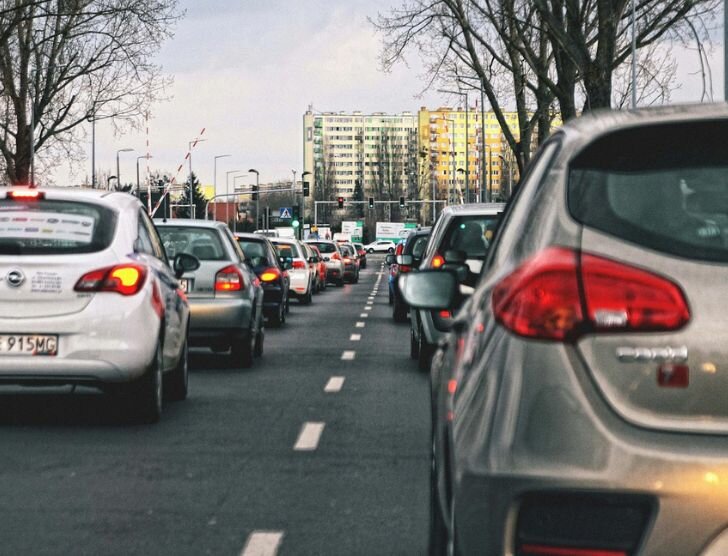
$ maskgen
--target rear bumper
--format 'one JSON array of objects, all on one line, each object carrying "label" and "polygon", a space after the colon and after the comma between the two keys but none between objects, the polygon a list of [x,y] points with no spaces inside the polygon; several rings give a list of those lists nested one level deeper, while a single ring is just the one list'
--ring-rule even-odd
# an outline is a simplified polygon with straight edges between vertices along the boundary
[{"label": "rear bumper", "polygon": [[146,295],[130,298],[111,295],[96,295],[82,312],[61,316],[23,319],[0,317],[0,333],[49,334],[58,335],[58,350],[55,356],[34,356],[0,355],[0,384],[46,385],[77,384],[101,385],[107,383],[122,383],[137,379],[147,370],[154,357],[159,337],[160,321]]},{"label": "rear bumper", "polygon": [[198,299],[191,298],[189,302],[190,306],[190,329],[189,334],[190,344],[196,346],[213,344],[219,340],[227,341],[231,338],[248,330],[252,319],[253,309],[251,301],[247,299],[233,298]]}]

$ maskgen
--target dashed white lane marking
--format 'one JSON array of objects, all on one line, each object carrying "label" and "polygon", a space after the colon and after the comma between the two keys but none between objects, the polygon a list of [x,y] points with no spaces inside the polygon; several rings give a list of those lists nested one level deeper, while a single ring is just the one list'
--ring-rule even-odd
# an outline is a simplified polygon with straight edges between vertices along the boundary
[{"label": "dashed white lane marking", "polygon": [[340,392],[343,386],[346,377],[338,376],[331,376],[324,388],[324,392],[333,393]]},{"label": "dashed white lane marking", "polygon": [[248,538],[240,556],[275,556],[283,537],[283,532],[277,531],[253,531]]},{"label": "dashed white lane marking", "polygon": [[367,303],[367,305],[371,306],[372,304],[373,306],[373,302],[372,300],[368,300]]},{"label": "dashed white lane marking", "polygon": [[368,313],[362,313],[358,316],[361,318],[368,318]]},{"label": "dashed white lane marking", "polygon": [[356,322],[355,327],[358,328],[363,328],[367,325],[366,324],[365,322],[358,321],[360,322]]},{"label": "dashed white lane marking", "polygon": [[341,360],[353,360],[355,359],[356,351],[347,350],[342,353]]},{"label": "dashed white lane marking", "polygon": [[361,334],[351,334],[350,339],[350,341],[360,341],[361,339]]},{"label": "dashed white lane marking", "polygon": [[325,423],[319,422],[306,422],[303,426],[296,442],[294,446],[294,450],[301,451],[312,451],[316,449],[325,425]]},{"label": "dashed white lane marking", "polygon": [[371,306],[368,306],[364,307],[364,310],[367,311],[371,311],[372,309],[372,307]]}]

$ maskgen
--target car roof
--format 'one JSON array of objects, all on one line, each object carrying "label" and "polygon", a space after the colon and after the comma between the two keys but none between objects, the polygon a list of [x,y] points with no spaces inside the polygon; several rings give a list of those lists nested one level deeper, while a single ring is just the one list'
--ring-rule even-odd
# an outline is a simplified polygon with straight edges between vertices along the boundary
[{"label": "car roof", "polygon": [[[139,200],[129,193],[96,189],[77,187],[41,187],[37,188],[32,188],[44,194],[47,200],[75,200],[95,203],[116,211],[139,207],[142,206]],[[7,187],[8,191],[14,189],[32,189],[19,186]]]},{"label": "car roof", "polygon": [[173,226],[194,227],[212,229],[224,227],[224,223],[213,220],[186,219],[180,218],[156,219],[155,217],[154,222],[156,226]]}]

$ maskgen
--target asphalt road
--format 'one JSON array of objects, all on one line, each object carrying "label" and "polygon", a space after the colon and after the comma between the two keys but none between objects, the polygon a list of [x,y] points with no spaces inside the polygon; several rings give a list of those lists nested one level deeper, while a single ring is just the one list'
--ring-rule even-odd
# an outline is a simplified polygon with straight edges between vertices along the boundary
[{"label": "asphalt road", "polygon": [[224,357],[201,349],[191,355],[190,395],[187,401],[167,404],[161,423],[150,427],[127,424],[118,406],[93,391],[0,392],[0,554],[88,554],[355,555],[425,554],[428,517],[429,416],[427,378],[409,358],[409,327],[392,322],[385,272],[371,301],[382,259],[372,256],[359,284],[325,290],[307,308],[294,302],[284,328],[266,330],[265,353],[248,372],[228,369]]}]

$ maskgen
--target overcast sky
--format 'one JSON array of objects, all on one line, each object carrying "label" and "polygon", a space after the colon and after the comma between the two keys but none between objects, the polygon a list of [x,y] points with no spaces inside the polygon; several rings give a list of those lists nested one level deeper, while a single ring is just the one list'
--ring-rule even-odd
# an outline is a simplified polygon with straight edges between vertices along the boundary
[{"label": "overcast sky", "polygon": [[[400,66],[391,73],[381,72],[379,64],[380,41],[367,19],[402,3],[398,0],[238,0],[180,0],[186,15],[177,25],[174,38],[165,43],[157,60],[175,80],[168,92],[171,100],[154,105],[149,126],[151,168],[174,173],[184,158],[190,140],[195,139],[204,127],[203,139],[193,151],[193,169],[205,184],[213,183],[213,156],[228,153],[232,157],[218,160],[217,178],[219,191],[224,190],[225,171],[259,169],[261,182],[292,178],[292,169],[302,172],[302,115],[310,103],[316,111],[415,112],[423,105],[445,105],[449,99],[433,91],[417,99],[424,85],[415,56],[410,56],[411,68]],[[116,149],[135,148],[135,152],[121,153],[121,175],[124,182],[135,181],[135,157],[145,155],[145,133],[114,137],[108,123],[99,122],[97,129],[97,171],[115,173]],[[697,56],[686,50],[680,50],[678,79],[681,89],[673,94],[673,102],[700,100],[699,78],[692,73],[697,66]],[[88,162],[73,173],[59,168],[55,181],[77,183],[90,173],[90,144]],[[714,54],[713,71],[716,99],[722,98],[722,52]],[[237,180],[238,186],[254,182],[253,176]],[[176,179],[183,182],[187,173],[181,172]]]}]

